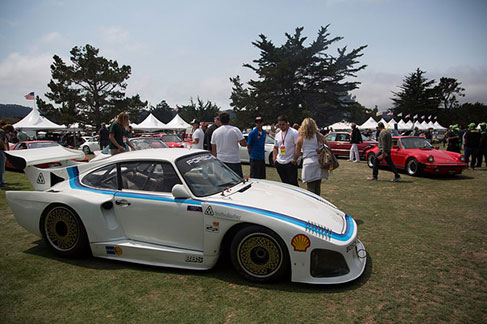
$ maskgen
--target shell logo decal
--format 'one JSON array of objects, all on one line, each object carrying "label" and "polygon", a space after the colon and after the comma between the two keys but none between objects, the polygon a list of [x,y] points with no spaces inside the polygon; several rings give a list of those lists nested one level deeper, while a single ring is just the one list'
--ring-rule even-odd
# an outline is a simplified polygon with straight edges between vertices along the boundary
[{"label": "shell logo decal", "polygon": [[292,247],[293,245],[294,251],[305,252],[306,252],[307,248],[311,246],[310,240],[306,235],[302,234],[296,234],[291,241],[291,243]]}]

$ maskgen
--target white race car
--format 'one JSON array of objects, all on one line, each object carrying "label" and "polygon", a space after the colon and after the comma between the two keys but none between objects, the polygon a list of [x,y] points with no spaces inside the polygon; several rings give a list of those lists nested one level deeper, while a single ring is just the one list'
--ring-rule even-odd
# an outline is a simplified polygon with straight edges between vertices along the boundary
[{"label": "white race car", "polygon": [[258,282],[275,281],[290,273],[292,281],[316,284],[331,284],[347,282],[358,278],[366,267],[366,254],[364,246],[357,237],[357,224],[352,218],[321,197],[298,187],[265,180],[244,180],[205,150],[168,149],[163,150],[147,150],[122,153],[94,163],[75,164],[70,159],[79,158],[71,151],[53,153],[56,159],[72,165],[48,169],[39,169],[33,166],[39,162],[34,150],[7,152],[9,159],[24,170],[37,191],[6,191],[7,200],[19,224],[31,232],[45,239],[52,249],[62,256],[76,256],[90,253],[97,257],[160,266],[200,270],[211,269],[227,248],[234,267],[247,279]]}]

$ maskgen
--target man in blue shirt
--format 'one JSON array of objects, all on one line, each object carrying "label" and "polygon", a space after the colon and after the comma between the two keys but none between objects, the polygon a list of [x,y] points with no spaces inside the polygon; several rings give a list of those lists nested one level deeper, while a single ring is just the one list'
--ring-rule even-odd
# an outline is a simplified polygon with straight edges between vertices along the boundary
[{"label": "man in blue shirt", "polygon": [[248,136],[247,147],[249,153],[250,163],[250,178],[266,179],[265,156],[265,147],[266,131],[262,128],[264,124],[262,117],[257,117],[255,121],[256,121],[256,127],[250,132]]}]

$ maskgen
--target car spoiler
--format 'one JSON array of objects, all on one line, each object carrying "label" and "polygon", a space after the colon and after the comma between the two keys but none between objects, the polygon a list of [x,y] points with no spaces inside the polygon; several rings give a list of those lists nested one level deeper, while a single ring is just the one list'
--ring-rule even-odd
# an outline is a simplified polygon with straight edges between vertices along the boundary
[{"label": "car spoiler", "polygon": [[[16,168],[24,171],[36,191],[45,190],[51,188],[54,184],[69,179],[66,167],[76,165],[86,165],[86,163],[73,161],[73,159],[82,159],[86,156],[82,151],[70,149],[60,146],[52,147],[10,151],[5,151],[6,156],[10,163]],[[44,164],[54,162],[58,162],[60,166],[49,168],[38,168],[34,165]]]}]

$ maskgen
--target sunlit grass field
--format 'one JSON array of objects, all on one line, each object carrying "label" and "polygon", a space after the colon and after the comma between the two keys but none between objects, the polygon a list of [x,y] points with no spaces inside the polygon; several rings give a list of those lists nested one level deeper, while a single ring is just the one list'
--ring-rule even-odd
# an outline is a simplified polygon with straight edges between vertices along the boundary
[{"label": "sunlit grass field", "polygon": [[[242,279],[233,269],[227,259],[222,259],[213,270],[201,272],[146,266],[94,258],[66,259],[56,256],[41,239],[29,233],[17,224],[5,200],[5,190],[0,190],[0,323],[369,323],[487,323],[487,168],[465,171],[462,175],[448,178],[402,176],[402,182],[392,184],[392,172],[380,170],[378,182],[365,180],[372,173],[365,163],[349,163],[341,158],[340,165],[322,185],[322,196],[353,217],[359,225],[359,237],[365,245],[369,254],[368,265],[363,276],[352,283],[332,286],[315,286],[285,282],[267,285],[250,283]],[[23,173],[6,172],[7,190],[32,190]],[[267,179],[279,180],[275,169],[267,168]],[[244,174],[249,175],[249,166],[244,164]]]}]

